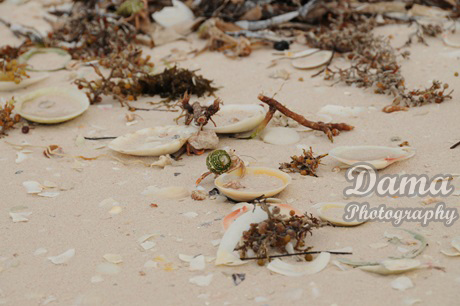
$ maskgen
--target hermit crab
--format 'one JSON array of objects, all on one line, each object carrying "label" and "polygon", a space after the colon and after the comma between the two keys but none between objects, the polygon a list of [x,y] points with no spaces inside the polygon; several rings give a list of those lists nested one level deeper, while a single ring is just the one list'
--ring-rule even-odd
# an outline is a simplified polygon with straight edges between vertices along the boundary
[{"label": "hermit crab", "polygon": [[200,184],[202,180],[212,173],[218,176],[224,173],[229,172],[241,168],[243,177],[245,173],[245,166],[244,161],[239,158],[234,152],[234,150],[230,150],[229,152],[219,149],[221,150],[215,150],[210,153],[209,154],[206,159],[206,165],[209,171],[202,174],[196,181],[196,185]]}]

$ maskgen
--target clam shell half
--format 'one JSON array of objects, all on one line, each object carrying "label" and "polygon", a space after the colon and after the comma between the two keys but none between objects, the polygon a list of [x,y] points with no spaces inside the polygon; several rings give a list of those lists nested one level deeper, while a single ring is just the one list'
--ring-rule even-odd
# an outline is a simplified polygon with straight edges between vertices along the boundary
[{"label": "clam shell half", "polygon": [[272,197],[284,190],[291,182],[291,177],[286,173],[276,169],[264,167],[247,167],[244,178],[249,179],[253,176],[258,176],[265,175],[274,178],[279,179],[281,182],[280,186],[272,187],[268,187],[267,189],[259,190],[252,190],[249,188],[236,189],[224,187],[226,183],[233,180],[237,181],[240,179],[242,169],[237,169],[222,175],[216,178],[214,183],[221,193],[230,198],[236,201],[249,201],[264,195],[265,198]]},{"label": "clam shell half", "polygon": [[342,146],[332,149],[328,155],[343,163],[351,166],[356,163],[363,162],[369,163],[377,169],[383,169],[395,162],[404,160],[413,157],[415,154],[415,150],[409,147],[407,148],[397,148],[381,146]]},{"label": "clam shell half", "polygon": [[109,143],[108,147],[113,150],[121,153],[138,156],[157,156],[174,153],[178,151],[192,135],[198,131],[197,128],[190,126],[184,126],[168,125],[166,126],[160,126],[152,128],[147,128],[139,130],[133,133],[126,134],[115,139]]},{"label": "clam shell half", "polygon": [[49,124],[64,122],[74,118],[80,115],[88,109],[90,103],[86,95],[77,89],[65,87],[46,87],[34,91],[28,94],[22,96],[17,99],[16,106],[17,112],[24,118],[33,122]]},{"label": "clam shell half", "polygon": [[337,226],[347,226],[347,227],[360,225],[366,221],[344,221],[343,217],[345,213],[345,208],[348,203],[338,202],[324,202],[322,203],[318,203],[313,206],[317,209],[317,214],[322,220],[327,221]]},{"label": "clam shell half", "polygon": [[[66,51],[62,49],[58,48],[32,48],[18,58],[18,62],[21,64],[27,63],[28,65],[26,69],[30,71],[39,71],[37,72],[47,71],[51,72],[60,70],[65,68],[67,64],[72,58],[70,54]],[[37,57],[35,60],[35,64],[31,62],[33,57]]]},{"label": "clam shell half", "polygon": [[262,106],[255,104],[228,104],[222,106],[220,109],[212,118],[216,123],[217,127],[210,121],[204,128],[204,130],[211,130],[217,133],[238,133],[250,131],[257,127],[264,119],[266,111]]}]

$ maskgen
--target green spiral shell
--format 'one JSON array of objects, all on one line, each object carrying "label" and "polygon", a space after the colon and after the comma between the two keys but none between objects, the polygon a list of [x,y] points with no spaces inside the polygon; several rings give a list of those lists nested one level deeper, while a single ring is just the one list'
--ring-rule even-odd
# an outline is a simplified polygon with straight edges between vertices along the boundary
[{"label": "green spiral shell", "polygon": [[206,165],[209,171],[216,174],[221,174],[225,172],[229,169],[230,169],[232,162],[230,155],[224,150],[214,150],[213,152],[209,153],[209,154],[206,159]]}]

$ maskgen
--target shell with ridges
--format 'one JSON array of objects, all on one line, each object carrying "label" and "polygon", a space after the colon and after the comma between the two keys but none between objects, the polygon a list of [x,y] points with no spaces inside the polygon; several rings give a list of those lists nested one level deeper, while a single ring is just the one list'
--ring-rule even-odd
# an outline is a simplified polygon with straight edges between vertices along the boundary
[{"label": "shell with ridges", "polygon": [[209,171],[216,174],[221,174],[227,171],[227,170],[231,168],[232,162],[230,155],[224,150],[214,150],[213,152],[209,153],[206,159],[206,165]]}]

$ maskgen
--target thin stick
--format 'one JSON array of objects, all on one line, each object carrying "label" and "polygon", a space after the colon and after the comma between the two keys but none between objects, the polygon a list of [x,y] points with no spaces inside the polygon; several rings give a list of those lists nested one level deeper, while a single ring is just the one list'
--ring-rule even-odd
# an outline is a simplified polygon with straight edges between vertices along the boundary
[{"label": "thin stick", "polygon": [[118,138],[114,136],[112,137],[113,136],[108,136],[106,137],[84,137],[85,140],[102,140],[113,139]]},{"label": "thin stick", "polygon": [[452,149],[453,149],[460,145],[460,141],[456,143],[449,148]]},{"label": "thin stick", "polygon": [[[344,252],[326,251],[305,251],[307,252],[303,252],[287,254],[274,255],[268,256],[269,259],[273,258],[277,258],[294,256],[303,255],[314,254],[318,254],[322,252],[325,252],[336,255],[351,255],[354,253],[350,252]],[[241,260],[252,260],[267,259],[267,257],[248,257],[244,258],[241,258]]]},{"label": "thin stick", "polygon": [[152,111],[169,112],[178,112],[178,110],[176,109],[167,109],[151,108],[152,109],[146,108],[141,108],[129,106],[129,110],[132,111]]},{"label": "thin stick", "polygon": [[345,123],[325,123],[320,121],[318,122],[311,121],[307,119],[301,115],[294,112],[290,110],[286,107],[276,100],[260,94],[258,97],[259,100],[267,104],[271,107],[275,108],[286,116],[291,118],[300,124],[315,130],[323,131],[327,136],[332,143],[333,141],[333,136],[337,136],[340,132],[338,131],[351,131],[354,127]]}]

